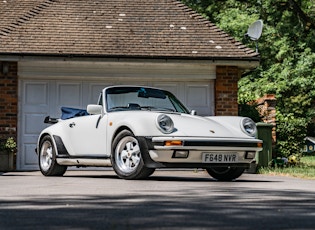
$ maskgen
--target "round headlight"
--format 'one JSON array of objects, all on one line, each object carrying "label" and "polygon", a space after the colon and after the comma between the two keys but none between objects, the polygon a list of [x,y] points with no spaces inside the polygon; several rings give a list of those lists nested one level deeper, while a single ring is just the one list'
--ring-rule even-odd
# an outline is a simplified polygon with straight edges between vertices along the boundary
[{"label": "round headlight", "polygon": [[254,137],[256,136],[257,130],[255,122],[252,119],[248,118],[244,118],[242,121],[242,130],[248,135]]},{"label": "round headlight", "polygon": [[159,129],[161,131],[166,134],[172,133],[174,129],[174,124],[172,120],[169,116],[164,114],[160,114],[157,118],[157,126]]}]

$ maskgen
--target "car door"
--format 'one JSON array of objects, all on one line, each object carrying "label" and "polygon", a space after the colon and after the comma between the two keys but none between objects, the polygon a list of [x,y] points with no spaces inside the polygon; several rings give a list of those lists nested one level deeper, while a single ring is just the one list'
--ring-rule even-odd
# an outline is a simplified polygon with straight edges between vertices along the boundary
[{"label": "car door", "polygon": [[107,116],[98,114],[99,115],[91,115],[79,117],[74,118],[67,120],[66,128],[68,132],[69,147],[72,149],[71,154],[77,156],[104,156],[106,153],[106,132]]}]

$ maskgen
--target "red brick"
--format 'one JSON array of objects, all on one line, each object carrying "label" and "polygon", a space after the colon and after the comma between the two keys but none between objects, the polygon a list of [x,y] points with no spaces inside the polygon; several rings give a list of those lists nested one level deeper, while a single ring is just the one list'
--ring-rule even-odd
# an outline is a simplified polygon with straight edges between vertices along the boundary
[{"label": "red brick", "polygon": [[[18,85],[17,76],[17,62],[6,62],[9,66],[9,72],[7,75],[3,75],[2,71],[0,71],[0,92],[1,97],[0,102],[0,138],[6,138],[10,136],[16,137],[17,121],[17,110],[18,100],[17,89]],[[1,67],[3,63],[0,62]]]},{"label": "red brick", "polygon": [[215,114],[224,116],[227,115],[234,115],[234,116],[238,115],[238,110],[237,97],[238,87],[237,85],[239,77],[238,72],[238,68],[233,66],[218,66],[216,71],[217,77],[216,76],[215,90],[216,88],[215,97]]}]

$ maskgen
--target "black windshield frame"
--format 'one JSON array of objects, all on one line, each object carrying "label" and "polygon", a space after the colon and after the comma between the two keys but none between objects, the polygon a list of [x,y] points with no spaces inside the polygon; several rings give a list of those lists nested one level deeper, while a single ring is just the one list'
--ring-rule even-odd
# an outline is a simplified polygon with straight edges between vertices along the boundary
[{"label": "black windshield frame", "polygon": [[[147,87],[125,86],[117,86],[115,87],[110,87],[105,90],[106,109],[108,112],[117,111],[121,111],[130,110],[127,104],[135,105],[139,101],[139,109],[136,110],[141,110],[141,108],[146,108],[148,110],[149,107],[154,108],[154,110],[158,110],[164,106],[159,107],[155,105],[149,106],[145,106],[140,102],[147,99],[154,100],[157,104],[157,101],[161,100],[161,102],[167,103],[173,107],[168,109],[170,111],[188,114],[189,110],[171,93],[165,90],[154,88]],[[137,98],[132,99],[124,104],[126,105],[121,105],[117,106],[114,102],[112,106],[110,104],[112,97],[119,95],[124,95],[122,94],[131,95]],[[166,111],[165,109],[160,111]]]}]

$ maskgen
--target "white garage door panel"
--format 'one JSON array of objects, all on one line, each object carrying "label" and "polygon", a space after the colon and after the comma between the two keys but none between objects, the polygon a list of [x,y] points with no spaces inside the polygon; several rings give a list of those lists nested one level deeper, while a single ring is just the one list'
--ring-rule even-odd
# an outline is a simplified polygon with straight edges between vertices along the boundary
[{"label": "white garage door panel", "polygon": [[47,83],[40,83],[42,82],[37,83],[31,82],[24,85],[24,92],[28,92],[28,93],[24,95],[23,100],[24,98],[24,104],[27,105],[36,105],[36,107],[41,106],[47,106],[48,104],[48,87]]},{"label": "white garage door panel", "polygon": [[37,113],[35,114],[27,114],[24,116],[25,126],[25,135],[29,135],[27,136],[34,135],[38,135],[38,132],[45,128],[45,125],[38,125],[39,121],[43,121],[44,120],[43,118],[48,114],[42,113],[44,114]]},{"label": "white garage door panel", "polygon": [[[38,169],[37,157],[34,152],[38,135],[47,125],[43,123],[44,118],[49,115],[53,117],[60,117],[61,113],[60,108],[63,106],[82,108],[86,108],[86,105],[90,103],[96,103],[100,92],[103,88],[114,83],[107,84],[94,82],[75,82],[67,81],[63,82],[49,81],[44,82],[31,80],[22,80],[22,97],[24,100],[21,106],[22,120],[19,122],[22,127],[20,135],[20,146],[21,152],[18,159],[19,162],[18,169],[25,170],[31,170]],[[116,80],[115,84],[134,84],[149,85],[170,91],[174,94],[190,109],[195,109],[201,115],[209,115],[213,114],[213,104],[211,104],[214,96],[213,89],[213,81],[205,82],[204,81],[196,82],[156,82],[150,83],[145,81],[141,82],[117,82]]]},{"label": "white garage door panel", "polygon": [[24,155],[24,165],[23,169],[37,169],[37,165],[38,159],[36,154],[35,153],[36,144],[25,144],[24,147],[24,153],[28,153]]},{"label": "white garage door panel", "polygon": [[99,94],[104,87],[115,84],[133,84],[148,85],[168,90],[174,94],[190,109],[197,110],[198,114],[203,115],[209,115],[213,114],[214,86],[212,81],[176,82],[151,82],[146,81],[138,82],[121,82],[117,81],[113,82],[105,82],[71,81],[59,81],[49,80],[45,81],[27,80],[21,80],[23,104],[20,105],[22,118],[19,123],[22,128],[19,134],[21,152],[19,152],[18,161],[18,169],[23,170],[34,170],[38,169],[37,157],[34,151],[38,135],[47,125],[43,123],[44,118],[49,115],[53,117],[61,117],[61,107],[66,106],[80,108],[86,108],[87,104],[97,102]]},{"label": "white garage door panel", "polygon": [[202,115],[214,115],[214,85],[209,82],[209,84],[207,84],[200,82],[202,83],[196,84],[197,83],[190,84],[189,82],[186,86],[186,90],[185,91],[187,92],[186,97],[186,106],[197,111],[197,114]]},{"label": "white garage door panel", "polygon": [[38,169],[37,156],[35,153],[36,144],[39,133],[48,126],[48,125],[43,122],[46,116],[57,117],[61,117],[61,107],[63,106],[79,108],[85,109],[88,103],[96,103],[100,93],[103,88],[109,85],[112,85],[112,83],[107,84],[94,82],[66,81],[61,82],[50,80],[45,81],[27,80],[21,80],[20,84],[22,87],[20,94],[23,102],[20,105],[20,110],[21,118],[19,122],[19,127],[21,127],[19,134],[19,149],[21,150],[18,155],[18,163],[17,168],[21,170],[31,170]]},{"label": "white garage door panel", "polygon": [[180,89],[181,85],[180,83],[171,82],[167,82],[165,83],[153,83],[153,86],[159,88],[161,88],[170,92],[177,96],[181,101]]},{"label": "white garage door panel", "polygon": [[145,85],[166,89],[174,94],[190,109],[195,109],[199,115],[214,115],[214,90],[215,66],[207,62],[203,63],[195,62],[190,63],[184,62],[155,62],[150,63],[134,62],[135,63],[112,61],[113,62],[49,61],[21,61],[19,64],[19,110],[18,139],[19,147],[17,167],[20,170],[38,170],[37,156],[34,152],[39,132],[49,125],[43,123],[44,118],[49,115],[52,117],[61,117],[61,106],[81,108],[85,109],[87,104],[96,103],[103,88],[110,85]]},{"label": "white garage door panel", "polygon": [[104,84],[95,83],[92,83],[88,84],[84,84],[87,86],[83,87],[83,91],[84,91],[88,92],[88,96],[87,98],[83,98],[83,103],[87,105],[88,104],[93,104],[97,103],[97,101],[102,90],[103,89],[108,86],[110,85],[114,85],[112,83]]},{"label": "white garage door panel", "polygon": [[67,106],[80,107],[82,103],[82,97],[81,92],[82,92],[81,88],[81,84],[77,83],[73,84],[74,83],[58,83],[57,90],[57,96],[58,94],[57,101],[57,106],[59,105]]},{"label": "white garage door panel", "polygon": [[23,81],[21,85],[22,92],[21,94],[22,102],[20,106],[21,110],[21,115],[19,121],[19,130],[21,130],[19,134],[23,135],[19,142],[19,150],[18,157],[22,157],[19,159],[20,164],[16,166],[23,166],[22,169],[34,169],[34,165],[36,164],[37,160],[35,153],[36,142],[39,132],[47,126],[42,122],[47,115],[48,115],[50,106],[49,105],[49,85],[47,82],[39,81],[29,81],[25,82]]}]

